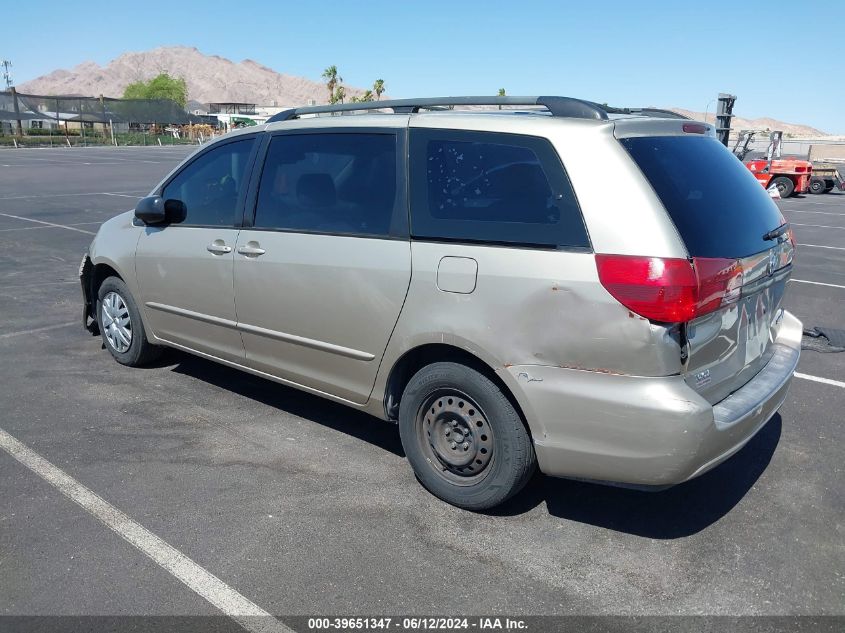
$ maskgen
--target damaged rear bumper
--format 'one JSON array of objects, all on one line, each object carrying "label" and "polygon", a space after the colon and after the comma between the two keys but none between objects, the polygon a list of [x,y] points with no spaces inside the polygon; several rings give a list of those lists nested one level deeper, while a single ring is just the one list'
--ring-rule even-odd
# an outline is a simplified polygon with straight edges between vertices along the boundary
[{"label": "damaged rear bumper", "polygon": [[727,459],[743,447],[773,416],[784,400],[800,355],[802,323],[784,311],[783,324],[774,343],[774,354],[766,366],[744,386],[713,406],[687,385],[682,376],[640,377],[543,366],[516,366],[508,368],[522,390],[520,401],[526,403],[540,470],[549,475],[578,478],[648,487],[663,487],[680,483],[698,476]]}]

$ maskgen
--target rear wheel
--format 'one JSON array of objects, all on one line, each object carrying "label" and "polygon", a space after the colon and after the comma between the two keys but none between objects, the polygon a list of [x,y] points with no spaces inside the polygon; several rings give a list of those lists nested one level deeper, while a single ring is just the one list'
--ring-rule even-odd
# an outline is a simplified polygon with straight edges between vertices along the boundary
[{"label": "rear wheel", "polygon": [[400,402],[399,425],[403,447],[414,471],[421,483],[433,494],[454,505],[473,510],[485,510],[500,504],[522,489],[535,470],[535,458],[532,441],[520,416],[504,393],[487,377],[465,365],[443,362],[423,367],[408,383]]},{"label": "rear wheel", "polygon": [[159,357],[163,351],[162,347],[150,344],[145,334],[139,311],[125,284],[120,278],[113,276],[105,279],[99,288],[96,306],[96,313],[102,338],[105,346],[117,362],[129,366],[140,366],[151,362]]},{"label": "rear wheel", "polygon": [[785,176],[778,176],[773,179],[771,184],[777,187],[779,193],[782,198],[786,198],[790,196],[794,193],[794,184],[792,180]]},{"label": "rear wheel", "polygon": [[820,178],[813,177],[810,182],[809,189],[810,193],[817,194],[821,194],[827,191],[826,184],[824,180]]}]

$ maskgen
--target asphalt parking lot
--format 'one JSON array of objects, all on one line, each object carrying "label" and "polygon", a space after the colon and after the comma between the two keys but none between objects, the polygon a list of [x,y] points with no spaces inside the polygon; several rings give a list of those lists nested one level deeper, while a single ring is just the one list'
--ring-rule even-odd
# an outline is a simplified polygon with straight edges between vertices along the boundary
[{"label": "asphalt parking lot", "polygon": [[[528,489],[494,515],[473,514],[443,504],[418,485],[406,463],[395,427],[329,402],[175,351],[153,368],[131,369],[118,365],[82,327],[77,266],[100,222],[133,205],[190,150],[169,147],[0,150],[0,428],[263,610],[276,615],[481,614],[618,614],[845,615],[845,548],[843,466],[845,391],[845,354],[805,351],[788,399],[777,416],[736,456],[701,478],[660,493],[646,493],[537,476]],[[220,610],[9,454],[0,450],[0,613],[8,615],[216,615]],[[779,201],[800,246],[785,305],[806,324],[845,329],[845,194],[835,193]]]}]

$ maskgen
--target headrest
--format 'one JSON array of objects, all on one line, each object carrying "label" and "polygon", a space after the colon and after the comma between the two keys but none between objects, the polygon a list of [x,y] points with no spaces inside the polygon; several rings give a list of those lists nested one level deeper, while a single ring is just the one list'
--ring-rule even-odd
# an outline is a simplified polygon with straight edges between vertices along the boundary
[{"label": "headrest", "polygon": [[299,204],[305,207],[325,207],[334,205],[336,202],[336,194],[334,182],[330,175],[325,173],[302,174],[298,179],[296,193]]}]

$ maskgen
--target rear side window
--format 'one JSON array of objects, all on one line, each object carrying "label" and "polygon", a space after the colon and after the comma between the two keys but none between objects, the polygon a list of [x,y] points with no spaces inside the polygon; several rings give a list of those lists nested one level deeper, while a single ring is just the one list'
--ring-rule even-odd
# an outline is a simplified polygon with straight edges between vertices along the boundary
[{"label": "rear side window", "polygon": [[294,231],[389,236],[397,202],[397,171],[396,134],[342,133],[276,135],[271,141],[262,173],[254,223],[255,228],[280,229]]},{"label": "rear side window", "polygon": [[246,170],[254,141],[250,138],[221,145],[202,154],[194,160],[171,180],[162,191],[162,197],[166,199],[178,199],[186,204],[187,214],[184,224],[204,226],[234,226],[240,193],[245,185]]},{"label": "rear side window", "polygon": [[513,244],[546,247],[589,247],[589,242],[577,202],[557,153],[548,141],[542,138],[509,134],[428,129],[411,129],[411,162],[412,236],[422,238]]},{"label": "rear side window", "polygon": [[782,215],[765,190],[744,165],[728,150],[715,139],[701,136],[627,137],[620,141],[633,158],[658,195],[678,230],[691,256],[739,258],[761,252],[773,246],[773,242],[764,240],[763,235],[783,224]]}]

